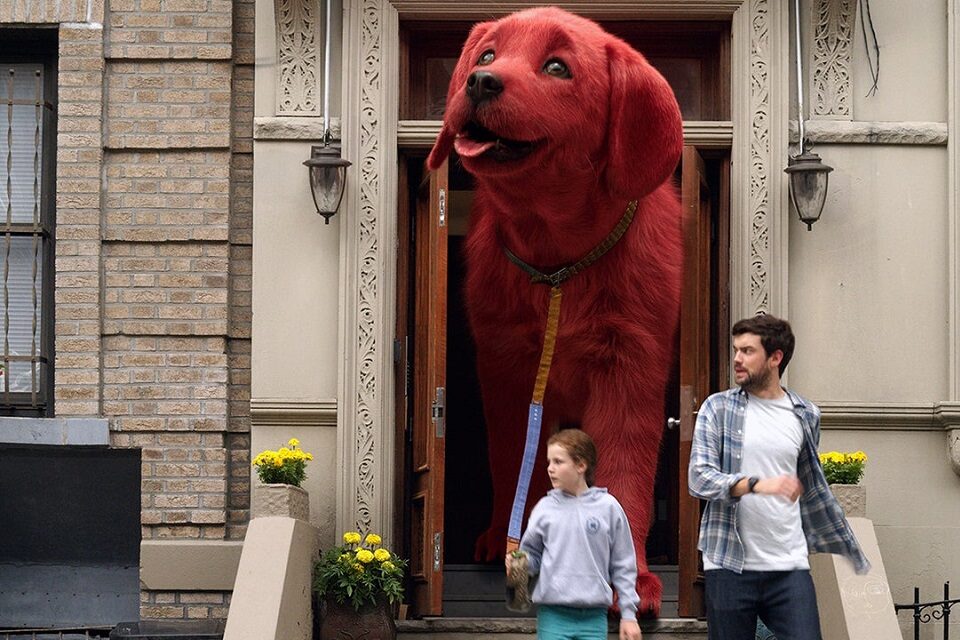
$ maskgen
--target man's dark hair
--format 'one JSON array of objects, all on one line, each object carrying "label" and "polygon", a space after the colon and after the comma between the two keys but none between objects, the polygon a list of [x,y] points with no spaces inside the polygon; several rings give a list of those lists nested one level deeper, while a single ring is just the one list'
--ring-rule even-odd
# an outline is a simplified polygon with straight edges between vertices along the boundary
[{"label": "man's dark hair", "polygon": [[759,336],[767,357],[779,350],[784,354],[779,366],[779,373],[782,378],[785,369],[791,359],[795,345],[795,338],[789,323],[785,320],[766,314],[761,314],[751,318],[743,319],[734,324],[731,331],[732,337],[747,333],[751,333]]}]

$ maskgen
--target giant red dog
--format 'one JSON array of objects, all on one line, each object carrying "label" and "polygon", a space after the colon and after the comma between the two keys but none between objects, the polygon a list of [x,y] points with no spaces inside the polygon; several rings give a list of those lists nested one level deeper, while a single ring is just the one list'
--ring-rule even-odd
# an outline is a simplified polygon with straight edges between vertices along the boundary
[{"label": "giant red dog", "polygon": [[[604,241],[621,219],[630,201],[640,201],[634,218],[621,239],[602,257],[562,285],[563,297],[555,355],[544,402],[544,441],[559,424],[578,424],[596,440],[600,458],[596,480],[622,502],[630,521],[637,552],[642,609],[658,613],[662,588],[658,578],[650,573],[643,553],[652,515],[652,495],[664,420],[663,410],[667,382],[673,365],[680,296],[681,264],[680,205],[671,178],[682,150],[682,120],[674,94],[663,77],[638,52],[591,21],[555,8],[536,8],[475,26],[469,34],[450,84],[443,127],[427,162],[435,170],[455,148],[464,167],[476,178],[476,194],[466,246],[468,316],[476,342],[494,489],[494,504],[491,525],[477,542],[477,555],[488,560],[503,554],[506,529],[522,456],[527,412],[540,356],[548,307],[549,287],[536,283],[506,256],[505,248],[546,274],[576,262]],[[530,503],[548,487],[543,454],[535,471]]]}]

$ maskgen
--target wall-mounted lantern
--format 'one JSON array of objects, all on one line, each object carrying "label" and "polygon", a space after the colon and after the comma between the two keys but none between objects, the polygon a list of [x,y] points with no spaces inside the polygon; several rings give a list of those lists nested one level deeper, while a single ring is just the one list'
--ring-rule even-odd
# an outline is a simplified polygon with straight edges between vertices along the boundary
[{"label": "wall-mounted lantern", "polygon": [[341,158],[339,145],[327,143],[323,145],[315,145],[311,147],[311,158],[302,163],[309,168],[310,188],[317,213],[324,217],[325,224],[329,224],[330,218],[336,214],[342,200],[346,177],[346,169],[352,163]]},{"label": "wall-mounted lantern", "polygon": [[796,42],[797,110],[799,141],[799,154],[788,157],[788,166],[784,171],[789,175],[789,183],[788,187],[790,199],[802,222],[807,225],[808,231],[812,229],[812,224],[820,218],[826,199],[828,187],[828,175],[834,169],[823,163],[818,154],[807,151],[805,137],[803,97],[802,46],[800,27],[800,15],[799,0],[794,0],[794,13]]}]

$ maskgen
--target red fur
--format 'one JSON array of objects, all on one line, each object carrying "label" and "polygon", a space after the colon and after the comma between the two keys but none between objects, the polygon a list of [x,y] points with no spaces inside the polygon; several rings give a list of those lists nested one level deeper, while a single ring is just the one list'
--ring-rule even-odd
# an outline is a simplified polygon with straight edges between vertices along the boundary
[{"label": "red fur", "polygon": [[[467,242],[467,311],[476,342],[494,486],[494,508],[490,527],[477,542],[477,556],[488,560],[501,556],[525,435],[524,427],[540,353],[548,303],[548,286],[534,285],[503,253],[503,243],[528,263],[548,269],[577,261],[607,236],[631,199],[640,199],[635,219],[622,239],[600,260],[564,284],[559,333],[545,401],[544,441],[559,423],[578,423],[597,441],[600,459],[596,481],[619,499],[628,515],[638,556],[638,585],[644,610],[659,612],[661,583],[648,569],[643,553],[652,513],[652,495],[663,425],[666,387],[673,361],[679,309],[681,269],[680,203],[670,180],[682,148],[682,123],[676,100],[665,80],[633,49],[588,20],[554,8],[541,7],[473,27],[450,84],[443,128],[427,162],[434,169],[444,161],[467,122],[472,118],[504,138],[540,142],[528,157],[503,163],[483,155],[460,159],[476,179],[476,195]],[[504,93],[474,109],[463,88],[480,55],[492,48],[496,60],[482,68],[503,79]],[[545,60],[560,57],[571,69],[572,79],[557,78],[541,72]],[[542,455],[534,474],[533,497],[549,488]]]}]

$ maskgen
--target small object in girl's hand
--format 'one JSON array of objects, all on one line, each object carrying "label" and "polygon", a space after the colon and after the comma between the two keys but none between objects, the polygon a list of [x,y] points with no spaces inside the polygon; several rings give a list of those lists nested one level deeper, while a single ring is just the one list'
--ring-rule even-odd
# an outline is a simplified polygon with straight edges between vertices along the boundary
[{"label": "small object in girl's hand", "polygon": [[506,579],[506,605],[509,610],[519,612],[525,612],[529,611],[531,604],[529,589],[529,578],[528,559],[524,551],[517,550],[510,552],[508,557],[509,569]]}]

